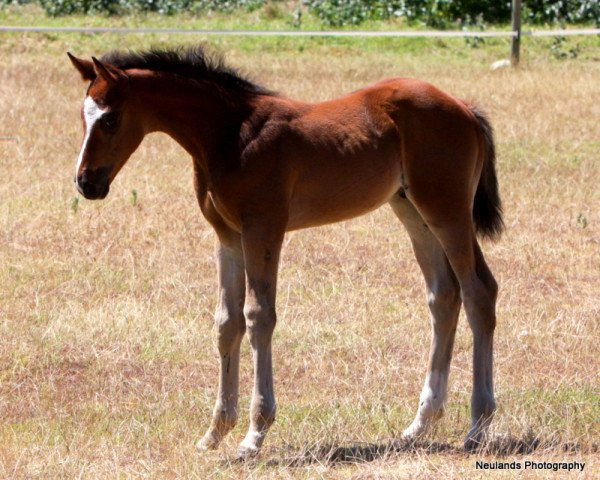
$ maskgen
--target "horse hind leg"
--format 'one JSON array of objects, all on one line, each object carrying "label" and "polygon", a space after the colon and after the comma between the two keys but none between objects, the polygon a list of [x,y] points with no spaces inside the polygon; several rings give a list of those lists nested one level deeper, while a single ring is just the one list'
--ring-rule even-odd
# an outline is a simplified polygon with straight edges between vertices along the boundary
[{"label": "horse hind leg", "polygon": [[471,404],[472,425],[464,446],[470,450],[476,448],[486,440],[487,431],[496,407],[494,396],[493,379],[493,338],[496,322],[495,308],[498,286],[483,256],[475,235],[472,214],[466,207],[462,213],[457,209],[451,217],[435,211],[430,206],[419,210],[444,250],[450,265],[459,283],[461,298],[473,337],[473,386]]},{"label": "horse hind leg", "polygon": [[475,275],[471,275],[469,288],[465,288],[463,299],[470,327],[472,331],[474,340],[473,361],[473,375],[472,410],[472,427],[465,441],[465,448],[469,450],[475,449],[485,442],[488,429],[496,407],[493,384],[493,336],[496,324],[495,308],[498,289],[497,283],[484,259],[481,249],[473,235],[473,250],[475,261]]},{"label": "horse hind leg", "polygon": [[421,394],[417,413],[412,423],[402,434],[403,438],[412,440],[424,435],[434,421],[443,416],[447,395],[447,386],[453,346],[460,305],[460,290],[459,285],[440,243],[427,226],[413,205],[404,197],[396,195],[390,203],[393,210],[408,231],[417,261],[425,278],[432,333],[431,345],[426,378]]}]

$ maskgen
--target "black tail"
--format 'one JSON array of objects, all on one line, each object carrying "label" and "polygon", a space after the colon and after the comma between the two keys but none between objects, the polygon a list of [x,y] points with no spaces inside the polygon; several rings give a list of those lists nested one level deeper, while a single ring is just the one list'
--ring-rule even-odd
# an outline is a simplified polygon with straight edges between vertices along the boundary
[{"label": "black tail", "polygon": [[473,107],[470,107],[472,112],[478,120],[484,138],[485,146],[485,157],[481,176],[476,191],[473,209],[473,216],[475,224],[476,232],[483,237],[494,239],[498,238],[504,229],[504,223],[502,217],[502,207],[498,189],[498,183],[496,174],[495,163],[496,158],[492,127],[484,114]]}]

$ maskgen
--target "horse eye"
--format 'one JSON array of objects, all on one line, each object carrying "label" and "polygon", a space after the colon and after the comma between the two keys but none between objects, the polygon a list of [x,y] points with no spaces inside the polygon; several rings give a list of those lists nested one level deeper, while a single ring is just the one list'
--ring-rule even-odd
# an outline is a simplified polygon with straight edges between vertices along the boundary
[{"label": "horse eye", "polygon": [[119,119],[117,114],[110,113],[105,115],[101,117],[101,123],[105,130],[114,131],[118,125],[118,121]]}]

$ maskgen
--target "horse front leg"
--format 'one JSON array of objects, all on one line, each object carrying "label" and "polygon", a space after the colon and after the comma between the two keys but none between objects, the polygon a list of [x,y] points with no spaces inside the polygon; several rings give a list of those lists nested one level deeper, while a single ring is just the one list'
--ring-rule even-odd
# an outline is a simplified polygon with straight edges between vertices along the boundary
[{"label": "horse front leg", "polygon": [[245,322],[243,312],[245,293],[245,283],[243,255],[239,235],[235,235],[226,242],[220,239],[217,249],[217,257],[219,288],[219,297],[215,315],[215,323],[217,331],[217,341],[220,360],[220,372],[218,392],[213,414],[212,423],[204,436],[196,445],[198,450],[216,449],[224,437],[234,426],[238,417],[239,370],[240,352],[240,346],[245,330]]},{"label": "horse front leg", "polygon": [[238,457],[247,458],[255,455],[259,452],[269,428],[275,420],[276,407],[273,384],[271,341],[276,322],[276,312],[275,307],[277,276],[279,257],[285,229],[274,228],[276,221],[266,225],[247,225],[243,230],[242,237],[246,274],[246,299],[244,309],[245,320],[253,354],[254,382],[250,411],[250,425],[247,434],[239,446]]}]

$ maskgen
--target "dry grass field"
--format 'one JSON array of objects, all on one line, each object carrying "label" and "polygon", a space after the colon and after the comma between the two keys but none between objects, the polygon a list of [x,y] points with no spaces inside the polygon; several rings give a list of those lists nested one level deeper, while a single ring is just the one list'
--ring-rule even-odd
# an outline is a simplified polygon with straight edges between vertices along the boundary
[{"label": "dry grass field", "polygon": [[114,46],[145,45],[145,38],[43,36],[0,37],[0,478],[358,478],[508,478],[510,473],[475,470],[475,460],[586,461],[584,473],[521,470],[523,478],[593,478],[600,466],[599,319],[600,259],[600,43],[595,39],[575,60],[553,60],[545,47],[525,57],[520,70],[489,71],[495,52],[458,47],[409,49],[410,42],[387,42],[380,50],[315,41],[315,48],[265,47],[219,41],[230,63],[247,71],[254,79],[291,96],[315,100],[331,98],[384,77],[399,75],[423,78],[460,97],[471,99],[487,111],[496,130],[499,176],[507,229],[499,243],[484,242],[484,251],[500,285],[495,357],[498,411],[493,425],[495,441],[488,452],[468,455],[460,449],[469,425],[472,338],[462,313],[454,352],[446,416],[421,445],[394,448],[393,440],[413,418],[425,370],[430,334],[424,287],[405,232],[388,207],[354,221],[288,234],[282,258],[278,302],[279,323],[274,338],[275,389],[280,410],[260,458],[254,463],[234,464],[235,449],[246,429],[251,376],[250,350],[246,341],[242,351],[241,421],[219,451],[199,456],[193,446],[208,425],[215,395],[218,365],[211,318],[216,301],[213,234],[195,203],[190,162],[183,150],[165,136],[150,136],[121,172],[105,202],[89,202],[77,196],[71,181],[82,135],[79,111],[85,88],[63,53],[68,49],[79,55],[98,54]]}]

